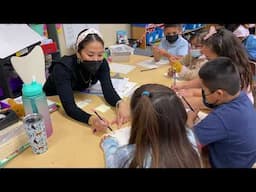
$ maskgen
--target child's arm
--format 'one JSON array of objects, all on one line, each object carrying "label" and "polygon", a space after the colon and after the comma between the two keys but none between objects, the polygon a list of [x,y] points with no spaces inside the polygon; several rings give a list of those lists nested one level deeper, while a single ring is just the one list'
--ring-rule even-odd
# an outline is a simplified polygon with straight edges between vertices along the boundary
[{"label": "child's arm", "polygon": [[107,136],[102,138],[100,145],[104,153],[105,159],[105,166],[109,168],[117,168],[116,157],[115,158],[115,153],[117,150],[119,146],[117,139],[114,139],[116,138],[109,136]]}]

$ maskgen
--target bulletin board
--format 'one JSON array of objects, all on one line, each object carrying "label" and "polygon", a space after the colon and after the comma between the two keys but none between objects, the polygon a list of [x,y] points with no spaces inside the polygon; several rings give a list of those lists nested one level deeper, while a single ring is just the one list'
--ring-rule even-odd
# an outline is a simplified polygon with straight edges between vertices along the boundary
[{"label": "bulletin board", "polygon": [[68,48],[74,48],[74,45],[76,41],[77,36],[80,32],[81,31],[88,28],[94,28],[98,30],[99,30],[99,24],[63,24],[64,36],[67,49]]}]

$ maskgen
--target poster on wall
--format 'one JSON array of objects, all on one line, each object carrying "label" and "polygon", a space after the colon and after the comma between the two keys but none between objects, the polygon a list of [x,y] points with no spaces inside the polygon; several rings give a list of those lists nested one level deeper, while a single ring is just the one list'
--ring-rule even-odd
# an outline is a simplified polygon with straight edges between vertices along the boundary
[{"label": "poster on wall", "polygon": [[67,49],[68,48],[74,48],[74,44],[75,44],[78,33],[84,29],[89,28],[94,28],[98,30],[99,30],[99,24],[63,24],[64,36]]}]

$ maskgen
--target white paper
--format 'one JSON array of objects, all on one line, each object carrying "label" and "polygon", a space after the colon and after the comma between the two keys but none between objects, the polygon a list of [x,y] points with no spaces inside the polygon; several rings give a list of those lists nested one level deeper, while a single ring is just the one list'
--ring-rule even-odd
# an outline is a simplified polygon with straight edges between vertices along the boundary
[{"label": "white paper", "polygon": [[94,29],[99,30],[99,25],[97,24],[63,24],[64,36],[67,48],[74,48],[74,45],[76,41],[77,36],[82,30],[90,28],[96,28]]},{"label": "white paper", "polygon": [[117,139],[118,142],[120,146],[127,145],[129,142],[130,135],[131,129],[130,127],[124,127],[126,128],[121,128],[114,131],[106,135],[109,135]]},{"label": "white paper", "polygon": [[110,66],[110,70],[111,72],[120,73],[127,74],[135,68],[135,66],[128,65],[115,63],[110,63],[109,66]]},{"label": "white paper", "polygon": [[86,99],[83,101],[77,101],[76,104],[79,108],[82,108],[88,105],[91,101],[90,99]]},{"label": "white paper", "polygon": [[0,24],[0,58],[5,58],[17,52],[34,44],[41,41],[42,37],[32,29],[26,24]]},{"label": "white paper", "polygon": [[104,104],[102,104],[95,108],[96,111],[100,111],[100,112],[104,113],[110,109],[110,107]]},{"label": "white paper", "polygon": [[[134,91],[137,87],[136,88],[137,83],[135,82],[129,82],[127,78],[121,79],[114,79],[112,78],[111,80],[114,88],[117,92],[118,94],[121,98],[125,97],[129,97]],[[85,91],[84,92],[86,93],[93,94],[101,96],[103,96],[101,85],[99,81],[96,84],[89,88]]]},{"label": "white paper", "polygon": [[168,64],[169,62],[168,60],[162,59],[160,61],[156,62],[155,63],[154,59],[148,59],[150,60],[145,60],[138,63],[136,64],[141,66],[142,66],[142,67],[151,69],[152,68],[156,68],[162,65]]}]

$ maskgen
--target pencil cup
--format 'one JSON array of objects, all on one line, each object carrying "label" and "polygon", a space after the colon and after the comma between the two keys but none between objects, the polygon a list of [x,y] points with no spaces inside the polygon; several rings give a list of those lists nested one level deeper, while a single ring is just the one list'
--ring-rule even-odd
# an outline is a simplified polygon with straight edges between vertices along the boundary
[{"label": "pencil cup", "polygon": [[34,114],[29,114],[26,116],[25,117],[23,121],[26,132],[29,138],[30,145],[32,149],[32,151],[36,154],[41,154],[47,151],[48,150],[47,139],[46,130],[42,115],[37,113],[32,113]]}]

